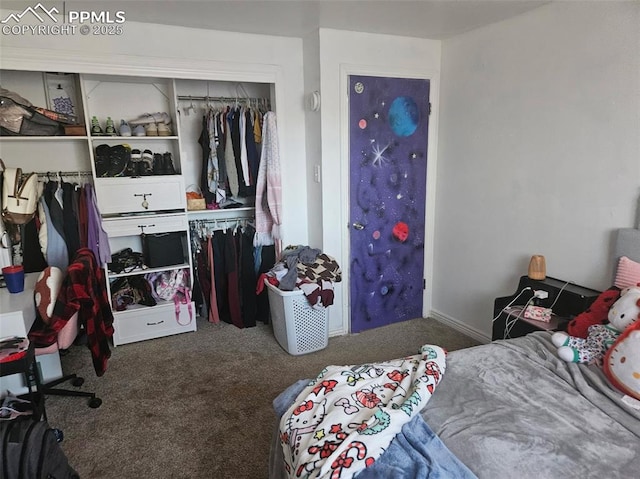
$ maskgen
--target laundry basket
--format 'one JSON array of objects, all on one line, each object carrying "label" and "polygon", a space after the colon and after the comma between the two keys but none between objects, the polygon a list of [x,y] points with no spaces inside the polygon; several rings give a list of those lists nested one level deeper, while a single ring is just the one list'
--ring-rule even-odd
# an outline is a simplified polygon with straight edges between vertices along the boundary
[{"label": "laundry basket", "polygon": [[292,355],[300,355],[320,350],[328,346],[328,337],[329,325],[327,308],[313,309],[301,290],[283,291],[269,283],[265,280],[268,292],[273,329],[276,339],[282,348]]}]

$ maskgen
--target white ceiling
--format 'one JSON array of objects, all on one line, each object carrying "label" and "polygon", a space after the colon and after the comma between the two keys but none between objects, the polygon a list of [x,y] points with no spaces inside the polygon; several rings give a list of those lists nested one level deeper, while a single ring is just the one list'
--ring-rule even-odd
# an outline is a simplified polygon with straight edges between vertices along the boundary
[{"label": "white ceiling", "polygon": [[[545,4],[549,0],[165,0],[113,0],[53,1],[41,0],[46,7],[56,5],[60,10],[63,3],[66,10],[125,11],[127,21],[143,22],[237,32],[301,37],[322,27],[335,29],[436,39],[443,39],[518,15]],[[37,1],[3,1],[2,8],[20,10],[29,5],[35,5]]]}]

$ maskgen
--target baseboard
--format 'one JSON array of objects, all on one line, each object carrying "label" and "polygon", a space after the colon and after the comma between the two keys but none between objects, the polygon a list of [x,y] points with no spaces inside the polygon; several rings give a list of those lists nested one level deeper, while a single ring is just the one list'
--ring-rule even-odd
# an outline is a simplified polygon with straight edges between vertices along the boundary
[{"label": "baseboard", "polygon": [[333,337],[342,336],[348,334],[348,332],[343,330],[341,327],[340,329],[332,330],[330,330],[328,335],[330,338]]},{"label": "baseboard", "polygon": [[456,319],[438,311],[432,310],[429,315],[429,317],[445,324],[482,343],[487,343],[491,342],[491,337],[487,336],[483,333],[473,328],[472,328]]}]

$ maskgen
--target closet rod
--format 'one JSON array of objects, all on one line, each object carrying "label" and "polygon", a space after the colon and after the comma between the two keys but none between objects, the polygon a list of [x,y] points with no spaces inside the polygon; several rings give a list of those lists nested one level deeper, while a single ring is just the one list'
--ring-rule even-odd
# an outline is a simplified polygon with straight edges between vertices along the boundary
[{"label": "closet rod", "polygon": [[205,225],[212,224],[214,225],[222,223],[245,222],[249,224],[253,222],[253,218],[249,217],[224,217],[226,218],[210,219],[195,219],[189,220],[189,223],[194,223],[200,225]]},{"label": "closet rod", "polygon": [[177,97],[178,101],[219,101],[224,102],[247,101],[271,101],[267,98],[261,97],[244,97],[236,96],[238,97],[215,96],[187,96],[181,95]]},{"label": "closet rod", "polygon": [[[91,177],[93,176],[91,171],[51,171],[47,172],[36,172],[38,178],[49,178],[53,179],[60,176],[71,177]],[[33,173],[22,173],[22,177],[23,179],[27,177]]]}]

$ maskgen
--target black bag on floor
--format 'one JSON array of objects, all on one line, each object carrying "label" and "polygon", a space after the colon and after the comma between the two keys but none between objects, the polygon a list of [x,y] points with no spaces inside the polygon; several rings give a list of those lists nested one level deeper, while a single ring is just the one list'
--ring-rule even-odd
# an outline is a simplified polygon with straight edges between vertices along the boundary
[{"label": "black bag on floor", "polygon": [[0,434],[1,460],[0,470],[2,479],[79,479],[79,475],[69,464],[67,458],[56,439],[54,431],[46,421],[37,421],[31,418],[17,418],[19,419],[0,421]]}]

